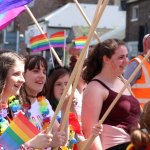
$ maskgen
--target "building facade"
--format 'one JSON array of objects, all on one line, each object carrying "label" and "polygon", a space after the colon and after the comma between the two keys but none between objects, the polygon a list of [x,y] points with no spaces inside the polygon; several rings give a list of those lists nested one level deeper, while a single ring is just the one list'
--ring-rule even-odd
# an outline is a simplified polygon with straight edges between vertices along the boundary
[{"label": "building facade", "polygon": [[[25,34],[25,30],[27,30],[27,27],[28,25],[33,23],[33,22],[27,11],[25,11],[17,17],[7,28],[1,31],[0,32],[0,48],[6,48],[13,49],[17,49],[17,51],[20,51],[20,49],[25,49],[26,47],[24,40]],[[29,5],[29,7],[36,19],[40,18],[56,10],[69,2],[74,2],[71,0],[33,0]],[[96,4],[97,4],[97,0],[78,0],[79,3]],[[124,0],[109,0],[109,4],[112,5],[117,5],[121,3],[119,2]],[[12,42],[11,40],[12,38]]]},{"label": "building facade", "polygon": [[127,16],[126,25],[126,39],[127,45],[129,49],[130,54],[131,52],[131,57],[133,57],[137,55],[143,51],[142,40],[145,34],[149,33],[150,31],[150,10],[149,8],[150,4],[150,0],[127,0],[126,3]]}]

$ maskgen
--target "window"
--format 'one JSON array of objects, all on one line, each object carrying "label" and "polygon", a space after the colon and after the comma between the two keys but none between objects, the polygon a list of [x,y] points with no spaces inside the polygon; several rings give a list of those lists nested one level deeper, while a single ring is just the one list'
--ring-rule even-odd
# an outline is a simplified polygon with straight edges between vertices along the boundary
[{"label": "window", "polygon": [[139,6],[135,5],[137,6],[133,6],[132,11],[132,16],[131,21],[137,21],[139,17]]},{"label": "window", "polygon": [[13,21],[7,26],[6,30],[9,32],[14,31],[14,21]]}]

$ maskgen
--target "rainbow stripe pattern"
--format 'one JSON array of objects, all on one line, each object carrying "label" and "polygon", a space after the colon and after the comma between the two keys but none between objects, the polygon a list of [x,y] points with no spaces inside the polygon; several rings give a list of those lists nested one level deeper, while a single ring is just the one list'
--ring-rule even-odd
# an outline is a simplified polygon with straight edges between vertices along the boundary
[{"label": "rainbow stripe pattern", "polygon": [[75,48],[78,49],[83,49],[86,42],[87,38],[86,36],[80,36],[82,37],[78,37],[73,40],[75,44]]},{"label": "rainbow stripe pattern", "polygon": [[43,34],[42,34],[32,37],[30,40],[30,46],[33,52],[39,52],[43,50],[49,49],[50,48],[49,43],[47,36],[47,33]]},{"label": "rainbow stripe pattern", "polygon": [[39,133],[39,131],[25,116],[20,112],[19,112],[10,124],[10,125],[0,137],[0,143],[4,149],[9,150],[17,150],[21,144],[22,144],[29,140]]},{"label": "rainbow stripe pattern", "polygon": [[50,44],[53,46],[51,47],[57,48],[61,48],[65,47],[65,31],[58,31],[60,32],[56,32],[50,35]]}]

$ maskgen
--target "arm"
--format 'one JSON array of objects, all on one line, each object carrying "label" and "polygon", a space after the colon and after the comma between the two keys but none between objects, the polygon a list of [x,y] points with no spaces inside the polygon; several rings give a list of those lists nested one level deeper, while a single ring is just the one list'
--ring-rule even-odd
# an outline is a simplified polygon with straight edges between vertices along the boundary
[{"label": "arm", "polygon": [[[139,64],[137,61],[132,61],[127,67],[124,74],[124,78],[128,80],[129,78],[132,74]],[[131,84],[131,87],[136,81],[136,80],[140,78],[141,74],[141,71],[143,70],[140,69],[133,79],[130,84]]]},{"label": "arm", "polygon": [[[92,128],[96,125],[99,120],[99,115],[100,115],[103,102],[104,98],[106,91],[105,93],[104,87],[102,87],[99,83],[95,82],[90,82],[92,83],[89,83],[84,92],[83,97],[82,112],[81,117],[82,123],[82,127],[85,138],[89,138],[92,133]],[[102,150],[101,142],[99,136],[97,136],[94,141],[92,145],[91,146],[91,150]]]}]

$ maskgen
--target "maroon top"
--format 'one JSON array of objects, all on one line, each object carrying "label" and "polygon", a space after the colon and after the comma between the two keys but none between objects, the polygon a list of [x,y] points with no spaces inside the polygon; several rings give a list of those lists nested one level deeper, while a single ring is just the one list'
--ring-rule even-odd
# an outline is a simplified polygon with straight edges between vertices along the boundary
[{"label": "maroon top", "polygon": [[[140,106],[138,100],[131,95],[122,95],[117,102],[114,107],[111,111],[107,117],[104,122],[104,124],[106,124],[122,128],[123,129],[128,133],[130,134],[130,132],[132,128],[136,128],[138,124],[139,120],[140,112]],[[96,79],[94,79],[91,81],[96,81],[103,85],[109,92],[109,94],[107,98],[103,103],[102,109],[101,112],[99,119],[100,120],[110,105],[116,97],[119,94],[113,91],[108,87],[101,81]]]}]

